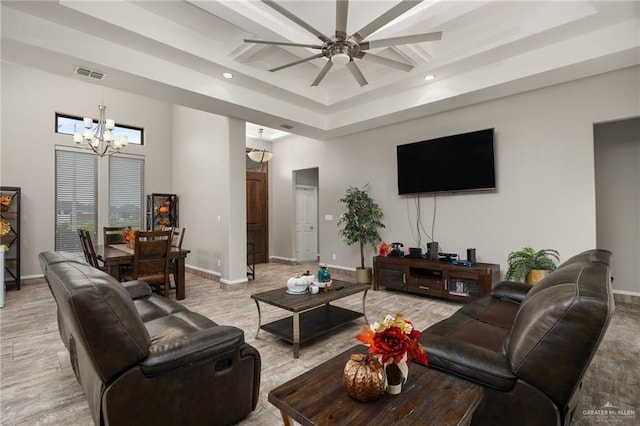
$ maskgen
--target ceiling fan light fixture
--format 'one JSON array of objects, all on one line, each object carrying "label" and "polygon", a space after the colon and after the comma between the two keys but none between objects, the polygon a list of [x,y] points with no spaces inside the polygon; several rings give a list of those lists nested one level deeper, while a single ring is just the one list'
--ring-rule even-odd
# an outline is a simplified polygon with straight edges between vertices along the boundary
[{"label": "ceiling fan light fixture", "polygon": [[337,53],[332,56],[331,59],[334,65],[340,66],[344,66],[351,61],[351,57],[348,54],[344,53]]}]

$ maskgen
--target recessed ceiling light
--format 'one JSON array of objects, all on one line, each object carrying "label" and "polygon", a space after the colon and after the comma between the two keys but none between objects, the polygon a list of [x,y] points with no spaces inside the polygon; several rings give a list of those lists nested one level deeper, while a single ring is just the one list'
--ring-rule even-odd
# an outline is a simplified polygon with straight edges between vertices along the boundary
[{"label": "recessed ceiling light", "polygon": [[435,75],[431,74],[424,77],[424,79],[428,81],[434,80],[436,77]]},{"label": "recessed ceiling light", "polygon": [[229,79],[233,78],[233,75],[231,73],[227,72],[226,72],[222,74],[224,78]]}]

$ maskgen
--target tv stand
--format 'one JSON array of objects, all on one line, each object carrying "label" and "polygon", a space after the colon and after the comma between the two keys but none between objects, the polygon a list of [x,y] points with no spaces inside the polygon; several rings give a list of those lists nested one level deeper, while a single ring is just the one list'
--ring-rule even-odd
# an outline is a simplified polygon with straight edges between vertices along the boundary
[{"label": "tv stand", "polygon": [[450,263],[423,259],[415,259],[396,257],[375,256],[373,259],[374,271],[373,289],[378,291],[381,285],[389,290],[397,290],[417,294],[462,301],[469,301],[484,297],[490,294],[493,283],[500,280],[500,268],[499,264],[476,263],[472,266],[454,265]]}]

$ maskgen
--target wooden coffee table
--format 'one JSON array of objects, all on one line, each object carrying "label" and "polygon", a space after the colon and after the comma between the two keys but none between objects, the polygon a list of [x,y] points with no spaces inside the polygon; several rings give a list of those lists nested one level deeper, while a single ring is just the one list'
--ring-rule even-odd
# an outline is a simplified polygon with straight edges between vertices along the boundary
[{"label": "wooden coffee table", "polygon": [[363,425],[367,424],[388,425],[468,425],[475,410],[483,397],[483,390],[480,386],[416,363],[409,364],[409,376],[399,395],[384,394],[377,400],[365,403],[354,400],[348,394],[343,384],[343,369],[352,353],[366,353],[367,348],[361,344],[352,348],[269,392],[268,400],[280,410],[285,425],[292,425],[292,419],[303,425]]},{"label": "wooden coffee table", "polygon": [[[340,327],[345,324],[363,316],[367,324],[365,305],[365,300],[369,285],[333,280],[332,289],[327,292],[321,291],[317,294],[288,294],[286,287],[267,291],[250,295],[255,301],[258,311],[258,328],[256,338],[261,328],[293,344],[293,355],[295,359],[299,357],[300,344],[323,335]],[[261,325],[260,302],[275,306],[293,313],[293,315],[267,324]],[[330,302],[359,293],[363,293],[362,306],[362,313],[331,305]]]}]

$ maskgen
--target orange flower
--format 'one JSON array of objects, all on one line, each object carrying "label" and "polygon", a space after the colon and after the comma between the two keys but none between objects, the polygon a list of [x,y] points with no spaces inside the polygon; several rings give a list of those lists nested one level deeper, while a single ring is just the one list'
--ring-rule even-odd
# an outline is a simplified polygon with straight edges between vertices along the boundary
[{"label": "orange flower", "polygon": [[428,362],[424,349],[419,341],[421,335],[420,331],[416,330],[411,322],[404,319],[400,313],[394,315],[396,316],[386,315],[380,323],[376,322],[369,327],[363,327],[363,332],[354,337],[369,347],[369,353],[377,357],[383,365],[391,360],[397,364],[402,363],[406,354],[406,362],[410,362],[414,358],[427,366]]},{"label": "orange flower", "polygon": [[12,199],[11,197],[7,196],[4,196],[0,197],[0,204],[1,204],[8,207],[9,206],[11,205]]},{"label": "orange flower", "polygon": [[383,241],[380,246],[379,249],[379,255],[382,256],[388,256],[391,251],[391,247],[385,242]]}]

